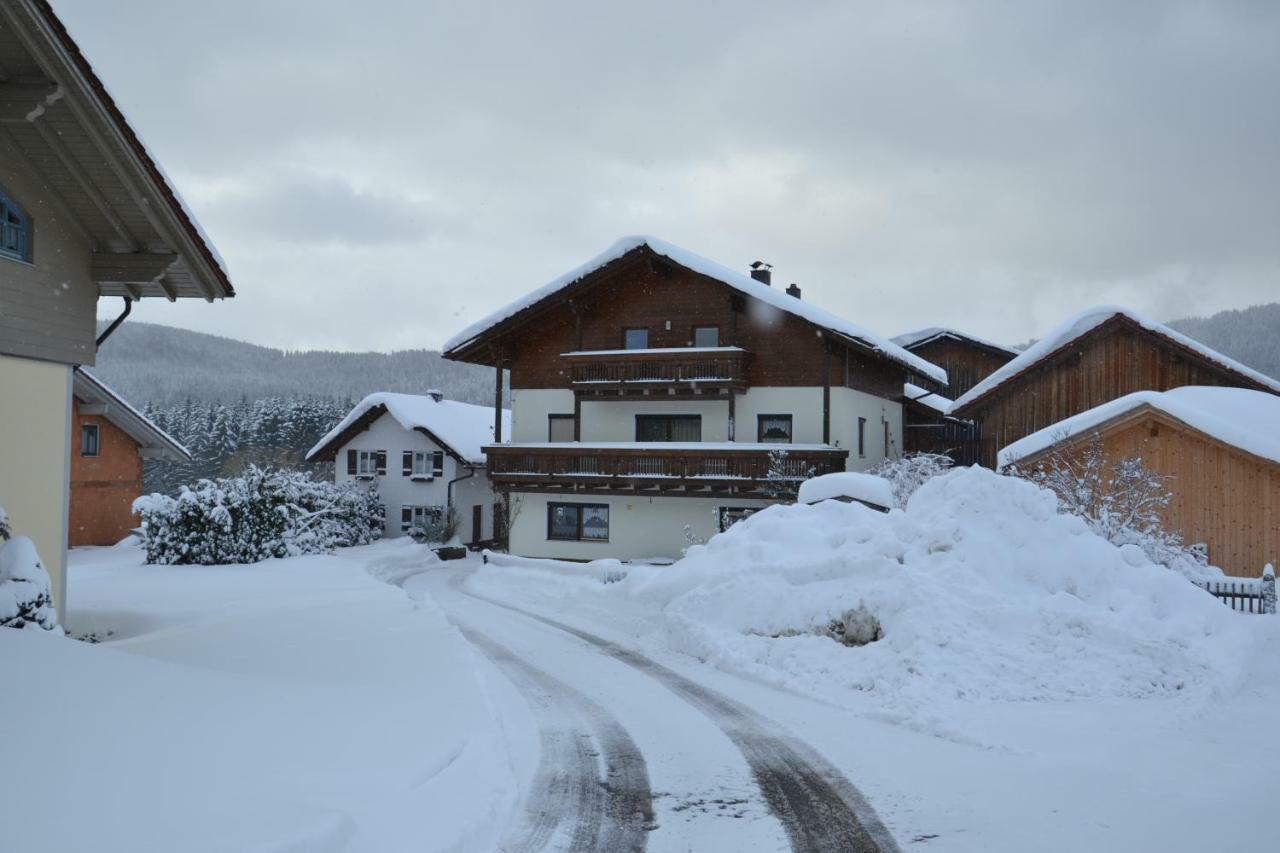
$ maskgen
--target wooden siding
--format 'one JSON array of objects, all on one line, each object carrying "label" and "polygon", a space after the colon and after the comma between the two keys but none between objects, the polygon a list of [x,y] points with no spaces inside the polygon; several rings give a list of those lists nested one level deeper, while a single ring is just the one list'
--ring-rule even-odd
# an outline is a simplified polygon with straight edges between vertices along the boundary
[{"label": "wooden siding", "polygon": [[[1165,523],[1190,543],[1207,543],[1210,562],[1232,575],[1257,578],[1267,562],[1280,567],[1280,464],[1256,457],[1191,428],[1164,413],[1146,409],[1102,427],[1104,447],[1110,460],[1138,454],[1149,469],[1173,478],[1169,485],[1175,497],[1164,513]],[[1086,434],[1069,446],[1079,448],[1089,439]],[[1022,464],[1033,465],[1038,457],[1028,457]]]},{"label": "wooden siding", "polygon": [[1030,434],[1079,413],[1132,392],[1147,390],[1162,391],[1186,385],[1211,385],[1257,388],[1256,383],[1175,347],[1154,334],[1126,320],[1111,320],[1074,342],[1058,354],[1029,369],[1024,375],[1006,381],[1001,387],[958,414],[978,421],[980,434],[979,464],[995,467],[998,450]]},{"label": "wooden siding", "polygon": [[[71,468],[69,546],[116,544],[138,523],[131,504],[142,492],[143,465],[138,445],[132,438],[105,417],[82,415],[79,410],[79,401],[73,400],[71,440]],[[81,427],[85,424],[96,424],[99,428],[99,456],[84,457],[81,452]]]},{"label": "wooden siding", "polygon": [[900,394],[905,369],[822,335],[814,325],[795,316],[757,303],[725,284],[639,251],[607,269],[593,286],[554,305],[500,344],[507,351],[504,360],[511,368],[512,389],[568,388],[571,382],[571,366],[562,354],[571,351],[621,349],[624,328],[647,327],[650,348],[691,347],[695,326],[718,326],[721,346],[738,346],[752,354],[746,373],[749,386],[822,386],[829,375],[831,382],[895,400]]},{"label": "wooden siding", "polygon": [[910,348],[911,352],[947,371],[949,383],[941,395],[953,400],[957,399],[1016,356],[948,336],[940,336]]}]

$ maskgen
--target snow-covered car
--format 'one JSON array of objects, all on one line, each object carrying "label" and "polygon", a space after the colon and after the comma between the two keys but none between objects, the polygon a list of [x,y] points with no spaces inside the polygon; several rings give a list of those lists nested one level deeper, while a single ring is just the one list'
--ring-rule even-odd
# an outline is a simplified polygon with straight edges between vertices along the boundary
[{"label": "snow-covered car", "polygon": [[836,500],[844,502],[857,502],[879,511],[887,513],[894,504],[892,484],[885,478],[869,474],[854,472],[836,472],[811,478],[801,484],[798,495],[798,503],[811,504],[827,500]]}]

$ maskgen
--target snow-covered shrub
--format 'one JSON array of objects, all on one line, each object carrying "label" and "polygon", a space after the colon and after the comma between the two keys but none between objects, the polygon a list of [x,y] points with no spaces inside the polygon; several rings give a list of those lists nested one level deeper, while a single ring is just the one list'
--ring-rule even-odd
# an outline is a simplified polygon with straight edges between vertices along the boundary
[{"label": "snow-covered shrub", "polygon": [[882,626],[878,618],[864,604],[860,602],[857,607],[845,612],[839,617],[830,621],[822,632],[846,646],[863,646],[881,639],[884,635]]},{"label": "snow-covered shrub", "polygon": [[452,507],[448,507],[432,521],[421,524],[416,524],[410,528],[409,535],[416,541],[422,543],[447,543],[454,539],[457,533],[459,522],[456,510]]},{"label": "snow-covered shrub", "polygon": [[948,471],[954,463],[946,455],[921,452],[905,454],[897,458],[884,460],[866,472],[884,478],[892,484],[896,508],[904,508],[912,494],[927,481]]},{"label": "snow-covered shrub", "polygon": [[193,487],[183,487],[177,498],[157,494],[141,497],[134,502],[134,511],[141,516],[147,562],[162,564],[219,564],[250,563],[269,558],[328,551],[336,547],[367,544],[381,537],[383,514],[376,490],[356,483],[342,486],[315,480],[300,472],[258,468],[251,465],[240,477],[201,480]]},{"label": "snow-covered shrub", "polygon": [[1006,473],[1027,479],[1054,492],[1063,511],[1083,518],[1094,532],[1116,545],[1137,545],[1154,562],[1193,578],[1210,574],[1205,548],[1199,544],[1187,545],[1179,534],[1164,528],[1162,513],[1174,496],[1168,485],[1173,478],[1147,469],[1140,457],[1130,456],[1110,462],[1101,434],[1095,431],[1084,446],[1077,450],[1068,449],[1065,442],[1059,441],[1044,459],[1028,470],[1011,465]]},{"label": "snow-covered shrub", "polygon": [[0,507],[0,627],[59,630],[51,592],[51,582],[32,541],[24,536],[12,537],[6,512]]},{"label": "snow-covered shrub", "polygon": [[770,498],[783,498],[795,496],[799,483],[814,476],[816,470],[811,466],[805,466],[800,460],[791,460],[786,449],[770,450],[768,455],[769,463],[763,488]]}]

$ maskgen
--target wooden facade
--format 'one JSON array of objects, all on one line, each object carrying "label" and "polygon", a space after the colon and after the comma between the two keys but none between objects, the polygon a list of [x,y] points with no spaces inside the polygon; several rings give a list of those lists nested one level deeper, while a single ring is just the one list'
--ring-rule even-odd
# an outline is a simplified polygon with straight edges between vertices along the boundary
[{"label": "wooden facade", "polygon": [[[1172,478],[1169,485],[1175,497],[1162,515],[1167,528],[1181,534],[1186,543],[1206,543],[1210,562],[1233,576],[1257,578],[1267,562],[1280,567],[1280,463],[1254,455],[1221,441],[1151,406],[1143,406],[1098,426],[1108,458],[1113,461],[1138,454],[1149,469]],[[1095,430],[1087,431],[1061,446],[1068,451],[1086,446]],[[1018,460],[1021,466],[1033,467],[1050,449]]]},{"label": "wooden facade", "polygon": [[[138,524],[131,505],[143,492],[143,461],[138,442],[103,414],[84,414],[90,410],[81,400],[73,399],[70,496],[68,544],[73,547],[92,545],[112,545],[124,538]],[[96,452],[86,454],[82,441],[82,430],[86,427],[97,428]]]},{"label": "wooden facade", "polygon": [[1198,352],[1141,325],[1119,313],[974,400],[953,411],[953,415],[976,421],[979,432],[978,463],[995,468],[999,449],[1037,431],[1106,402],[1136,391],[1164,391],[1186,385],[1213,385],[1271,391],[1254,380],[1213,361]]}]

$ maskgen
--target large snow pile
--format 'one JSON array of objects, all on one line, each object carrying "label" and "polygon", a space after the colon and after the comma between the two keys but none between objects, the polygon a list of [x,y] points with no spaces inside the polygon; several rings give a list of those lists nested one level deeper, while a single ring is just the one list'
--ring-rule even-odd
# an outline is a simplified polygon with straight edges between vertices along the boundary
[{"label": "large snow pile", "polygon": [[[855,503],[775,506],[754,514],[668,568],[632,567],[623,582],[597,587],[599,596],[624,595],[660,608],[666,645],[741,674],[849,702],[862,695],[877,711],[932,715],[943,704],[969,700],[1032,700],[1173,695],[1222,683],[1243,661],[1240,617],[1172,571],[1149,562],[1137,546],[1117,547],[1090,532],[1082,519],[1058,513],[1055,495],[1028,482],[976,468],[956,470],[925,483],[903,509],[884,514]],[[867,616],[878,622],[883,638],[856,648],[832,641],[832,625],[867,622]]]}]

